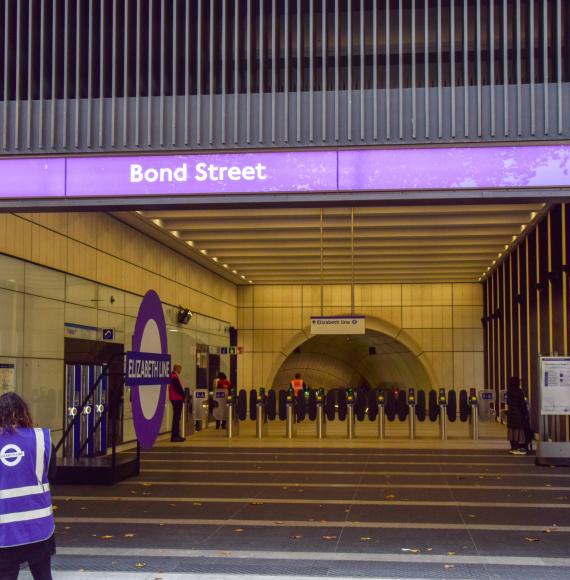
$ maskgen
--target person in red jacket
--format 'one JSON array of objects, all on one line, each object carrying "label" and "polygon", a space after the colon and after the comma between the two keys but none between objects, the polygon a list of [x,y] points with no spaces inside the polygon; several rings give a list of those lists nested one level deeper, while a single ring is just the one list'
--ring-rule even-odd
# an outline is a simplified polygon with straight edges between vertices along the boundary
[{"label": "person in red jacket", "polygon": [[171,442],[182,442],[186,439],[180,436],[180,421],[183,409],[185,398],[185,393],[179,377],[183,367],[179,364],[174,364],[169,387],[169,399],[173,408]]}]

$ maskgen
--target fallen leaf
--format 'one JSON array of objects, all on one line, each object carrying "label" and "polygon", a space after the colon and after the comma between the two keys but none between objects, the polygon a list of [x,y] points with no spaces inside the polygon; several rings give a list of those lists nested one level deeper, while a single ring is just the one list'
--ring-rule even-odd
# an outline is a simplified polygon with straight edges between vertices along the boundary
[{"label": "fallen leaf", "polygon": [[474,518],[477,517],[473,514],[468,514],[468,517],[470,518]]},{"label": "fallen leaf", "polygon": [[433,548],[430,547],[425,550],[429,552],[433,551]]},{"label": "fallen leaf", "polygon": [[328,540],[336,540],[337,538],[338,537],[333,535],[331,536],[326,535],[321,537],[323,538],[321,539]]},{"label": "fallen leaf", "polygon": [[101,539],[105,540],[114,538],[114,536],[112,535],[102,535],[104,536],[100,536],[100,540]]},{"label": "fallen leaf", "polygon": [[391,494],[385,496],[385,499],[395,499],[396,497],[395,495]]},{"label": "fallen leaf", "polygon": [[204,505],[200,502],[193,502],[193,506],[201,506]]},{"label": "fallen leaf", "polygon": [[244,531],[244,529],[240,528],[235,528],[233,531],[236,533],[243,533]]},{"label": "fallen leaf", "polygon": [[528,537],[523,538],[528,542],[530,543],[535,542],[539,542],[540,540],[538,538]]},{"label": "fallen leaf", "polygon": [[124,536],[126,538],[133,538],[137,535],[133,533],[125,533]]},{"label": "fallen leaf", "polygon": [[449,551],[447,554],[450,556],[456,555],[456,552],[453,551]]},{"label": "fallen leaf", "polygon": [[421,550],[416,548],[414,549],[407,548],[403,548],[400,550],[404,552],[417,553],[421,553]]},{"label": "fallen leaf", "polygon": [[142,568],[146,567],[146,563],[141,562],[137,562],[136,564],[135,562],[135,567],[138,568]]},{"label": "fallen leaf", "polygon": [[360,540],[364,542],[370,541],[373,539],[370,537],[361,537]]},{"label": "fallen leaf", "polygon": [[446,564],[445,563],[444,568],[447,569],[455,568],[455,565],[451,564]]}]

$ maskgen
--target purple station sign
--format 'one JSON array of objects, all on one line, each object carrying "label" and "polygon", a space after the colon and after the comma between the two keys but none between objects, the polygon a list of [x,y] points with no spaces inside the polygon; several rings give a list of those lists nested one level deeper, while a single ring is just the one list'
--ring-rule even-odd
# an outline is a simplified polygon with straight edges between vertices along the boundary
[{"label": "purple station sign", "polygon": [[570,187],[570,145],[552,145],[418,148],[368,149],[364,150],[264,152],[151,156],[113,156],[0,160],[0,199],[53,198],[79,198],[205,195],[378,191],[451,190],[517,188]]}]

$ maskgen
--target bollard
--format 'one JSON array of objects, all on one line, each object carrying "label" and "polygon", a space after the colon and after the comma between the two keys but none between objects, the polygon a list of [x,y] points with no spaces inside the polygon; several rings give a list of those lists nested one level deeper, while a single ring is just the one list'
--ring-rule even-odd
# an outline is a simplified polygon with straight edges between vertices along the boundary
[{"label": "bollard", "polygon": [[355,421],[354,412],[354,405],[353,401],[349,400],[347,407],[347,439],[353,439],[355,434],[354,421]]},{"label": "bollard", "polygon": [[471,440],[479,440],[479,412],[478,405],[472,405],[471,410]]},{"label": "bollard", "polygon": [[383,440],[385,439],[385,407],[382,403],[378,408],[378,439]]},{"label": "bollard", "polygon": [[265,406],[262,400],[258,400],[256,407],[256,436],[258,439],[262,439],[264,435],[265,427],[266,423],[265,412]]},{"label": "bollard", "polygon": [[202,404],[202,428],[203,430],[208,428],[209,420],[209,402],[205,401]]},{"label": "bollard", "polygon": [[286,439],[292,439],[294,435],[294,408],[293,401],[288,399],[286,406]]},{"label": "bollard", "polygon": [[325,420],[324,407],[323,402],[317,402],[317,415],[316,420],[317,428],[316,426],[317,432],[317,439],[323,439],[326,435]]}]

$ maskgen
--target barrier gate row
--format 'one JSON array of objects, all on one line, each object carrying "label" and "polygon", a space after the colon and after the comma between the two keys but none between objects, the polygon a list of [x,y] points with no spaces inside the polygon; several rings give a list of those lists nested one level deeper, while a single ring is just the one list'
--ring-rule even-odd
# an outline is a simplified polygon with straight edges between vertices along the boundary
[{"label": "barrier gate row", "polygon": [[[292,391],[260,389],[249,391],[249,406],[247,392],[242,389],[239,393],[215,392],[213,402],[214,417],[225,425],[227,437],[232,438],[239,434],[239,424],[248,418],[256,422],[256,437],[261,438],[267,435],[268,422],[285,421],[285,438],[292,439],[296,433],[296,425],[306,420],[315,422],[315,434],[318,439],[326,438],[326,423],[332,421],[346,421],[346,433],[348,440],[355,437],[357,423],[367,420],[377,422],[377,438],[385,439],[387,423],[396,420],[408,422],[408,435],[411,440],[417,437],[417,424],[427,421],[439,423],[439,437],[443,440],[447,439],[447,424],[458,420],[469,424],[470,438],[476,441],[479,437],[479,420],[494,420],[496,414],[494,393],[490,391],[464,390],[459,391],[442,389],[429,391],[426,398],[426,391],[411,389],[395,391],[381,389],[373,391],[346,389],[337,389],[326,392],[322,389],[308,389],[295,396]],[[206,414],[202,396],[199,412],[201,418]]]}]

